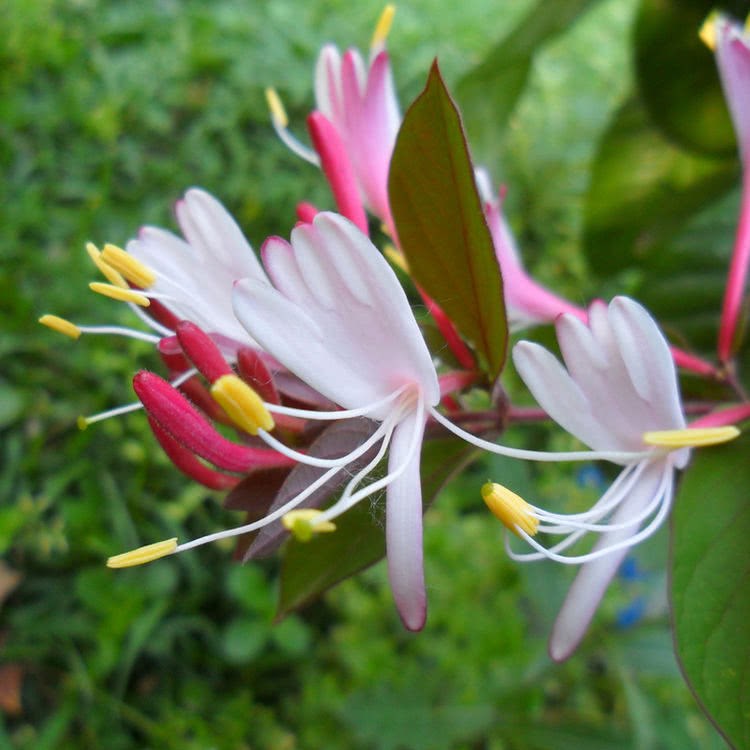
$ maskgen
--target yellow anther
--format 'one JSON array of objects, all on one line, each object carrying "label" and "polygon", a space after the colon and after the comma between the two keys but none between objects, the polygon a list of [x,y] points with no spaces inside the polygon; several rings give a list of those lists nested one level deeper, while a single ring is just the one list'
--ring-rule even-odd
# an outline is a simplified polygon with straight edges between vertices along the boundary
[{"label": "yellow anther", "polygon": [[152,286],[156,280],[156,274],[144,264],[122,249],[112,244],[106,244],[103,249],[101,255],[101,260],[116,270],[126,279],[133,284],[143,289],[146,289]]},{"label": "yellow anther", "polygon": [[519,496],[500,484],[488,482],[481,487],[482,498],[491,512],[512,532],[519,536],[519,528],[532,537],[538,532],[539,521],[533,514],[533,510],[529,504]]},{"label": "yellow anther", "polygon": [[98,249],[92,242],[86,243],[86,250],[92,261],[109,282],[115,286],[123,288],[128,288],[128,283],[120,273],[110,265],[103,261],[101,257],[102,253]]},{"label": "yellow anther", "polygon": [[131,551],[113,556],[108,558],[107,563],[107,567],[112,568],[122,568],[135,566],[150,562],[173,553],[177,547],[177,538],[172,538],[152,544],[140,547]]},{"label": "yellow anther", "polygon": [[87,417],[80,415],[77,419],[77,426],[79,430],[83,431],[87,429],[89,425],[89,421]]},{"label": "yellow anther", "polygon": [[274,429],[274,421],[259,395],[246,383],[237,376],[232,374],[227,374],[216,380],[211,388],[211,395],[224,410],[233,422],[243,430],[253,435],[257,434],[259,428],[268,431]]},{"label": "yellow anther", "polygon": [[384,8],[379,18],[374,31],[370,46],[371,50],[379,52],[384,46],[391,28],[396,9],[395,4],[387,4]]},{"label": "yellow anther", "polygon": [[388,260],[395,266],[408,275],[410,272],[408,264],[402,252],[398,250],[392,245],[389,244],[385,247],[383,252]]},{"label": "yellow anther", "polygon": [[721,15],[716,11],[712,11],[704,21],[699,31],[699,37],[710,50],[715,51],[716,49],[716,23]]},{"label": "yellow anther", "polygon": [[680,430],[655,431],[644,433],[643,438],[644,443],[655,446],[676,449],[690,447],[702,447],[720,444],[733,440],[740,435],[740,430],[733,426],[710,428],[688,428]]},{"label": "yellow anther", "polygon": [[278,127],[285,128],[288,126],[288,118],[282,102],[276,90],[272,87],[265,88],[265,95],[272,119]]},{"label": "yellow anther", "polygon": [[130,302],[143,307],[148,307],[151,301],[145,296],[129,288],[122,288],[118,286],[97,282],[91,282],[88,287],[93,291],[104,296],[120,301]]},{"label": "yellow anther", "polygon": [[334,523],[330,521],[326,521],[316,522],[316,520],[323,512],[315,509],[297,509],[289,512],[282,517],[282,523],[286,529],[292,533],[298,541],[305,542],[309,542],[315,533],[326,533],[335,531],[336,527]]},{"label": "yellow anther", "polygon": [[76,325],[69,321],[54,315],[46,314],[38,319],[39,323],[49,328],[65,335],[73,339],[78,339],[82,332]]}]

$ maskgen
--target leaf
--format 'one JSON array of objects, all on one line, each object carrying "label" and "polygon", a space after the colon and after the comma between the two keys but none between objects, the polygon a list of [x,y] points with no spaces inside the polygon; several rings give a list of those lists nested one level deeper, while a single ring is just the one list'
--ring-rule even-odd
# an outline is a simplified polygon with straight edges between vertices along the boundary
[{"label": "leaf", "polygon": [[734,133],[725,103],[713,54],[699,38],[697,31],[708,14],[716,5],[714,0],[642,0],[635,29],[635,55],[636,73],[639,91],[650,117],[666,136],[686,149],[717,155],[733,155],[736,149]]},{"label": "leaf", "polygon": [[657,244],[673,236],[689,217],[728,191],[737,178],[738,170],[736,159],[724,159],[700,156],[680,150],[664,138],[653,126],[639,101],[631,99],[619,110],[601,142],[594,162],[585,210],[584,249],[593,270],[603,276],[609,276],[642,263],[650,256]]},{"label": "leaf", "polygon": [[750,747],[750,640],[747,635],[750,618],[750,554],[747,549],[750,536],[750,438],[744,437],[725,446],[700,451],[683,478],[672,517],[671,574],[671,599],[677,656],[686,679],[702,708],[733,747]]},{"label": "leaf", "polygon": [[507,329],[500,271],[474,179],[474,172],[459,114],[434,62],[425,88],[406,113],[398,136],[391,163],[389,179],[389,198],[400,244],[415,280],[441,307],[480,354],[490,376],[494,379],[502,370],[507,350]]},{"label": "leaf", "polygon": [[482,150],[491,153],[497,153],[497,145],[489,146],[501,138],[509,117],[525,87],[531,69],[534,53],[548,41],[563,32],[568,31],[578,16],[599,0],[558,0],[554,3],[544,0],[538,0],[537,4],[529,10],[518,25],[486,54],[483,60],[463,76],[456,87],[457,97],[467,122],[472,144],[487,144]]},{"label": "leaf", "polygon": [[[380,560],[385,555],[384,524],[384,503],[373,504],[361,502],[336,519],[337,530],[332,534],[319,535],[306,544],[290,538],[285,551],[281,575],[277,620],[307,603],[331,587]],[[423,444],[421,466],[423,503],[426,508],[433,502],[444,485],[469,461],[476,451],[458,438],[448,437],[428,441]]]}]

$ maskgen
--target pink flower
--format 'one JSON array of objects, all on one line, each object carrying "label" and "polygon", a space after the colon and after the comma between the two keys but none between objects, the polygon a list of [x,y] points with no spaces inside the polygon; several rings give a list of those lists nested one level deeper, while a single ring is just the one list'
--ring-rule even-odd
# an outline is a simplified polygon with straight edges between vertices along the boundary
[{"label": "pink flower", "polygon": [[275,91],[267,90],[267,96],[275,129],[286,145],[297,154],[322,168],[330,184],[340,212],[366,232],[365,208],[392,229],[387,187],[389,166],[401,119],[385,42],[394,13],[394,6],[385,7],[376,28],[367,63],[357,48],[350,48],[342,55],[334,44],[323,46],[316,64],[314,78],[316,109],[307,121],[315,150],[313,152],[288,132],[286,115]]},{"label": "pink flower", "polygon": [[389,166],[401,120],[387,52],[383,49],[372,56],[369,65],[365,64],[358,50],[351,48],[342,56],[334,45],[326,45],[321,51],[315,70],[315,91],[317,108],[336,128],[353,168],[360,196],[365,207],[387,225],[391,223],[387,186]]}]

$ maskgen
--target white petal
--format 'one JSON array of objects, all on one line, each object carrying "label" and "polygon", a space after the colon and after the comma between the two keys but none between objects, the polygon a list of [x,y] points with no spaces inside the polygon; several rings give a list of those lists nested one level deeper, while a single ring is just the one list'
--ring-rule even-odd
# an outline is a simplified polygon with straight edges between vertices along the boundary
[{"label": "white petal", "polygon": [[611,302],[609,316],[613,332],[634,387],[639,394],[657,412],[653,418],[658,421],[658,429],[682,429],[685,425],[674,362],[666,340],[653,319],[642,306],[633,300],[625,297],[617,297]]},{"label": "white petal", "polygon": [[300,225],[292,232],[292,246],[276,238],[263,247],[270,273],[281,294],[296,305],[324,334],[323,338],[312,337],[309,341],[293,333],[294,345],[290,345],[286,331],[286,321],[258,308],[261,299],[277,308],[281,305],[272,294],[254,300],[255,288],[246,283],[240,286],[245,292],[236,294],[235,311],[249,332],[255,331],[266,350],[302,379],[342,406],[355,407],[380,399],[409,382],[418,384],[429,404],[434,405],[439,399],[439,388],[433,364],[404,292],[394,273],[372,243],[351,222],[334,214],[320,213],[311,225]]},{"label": "white petal", "polygon": [[[583,564],[568,592],[554,625],[549,644],[549,655],[556,661],[563,661],[573,653],[582,639],[607,588],[630,548],[625,547],[596,560]],[[612,523],[620,523],[636,515],[650,503],[661,485],[664,472],[673,470],[667,462],[655,462],[644,470],[629,496],[611,518]],[[638,530],[637,525],[602,534],[592,551],[617,543],[635,535]]]},{"label": "white petal", "polygon": [[522,379],[540,406],[559,424],[569,432],[591,447],[597,447],[608,442],[609,433],[603,429],[592,413],[591,404],[582,390],[556,358],[540,345],[522,340],[513,348],[513,361]]},{"label": "white petal", "polygon": [[220,202],[206,191],[196,188],[186,191],[183,201],[178,202],[175,209],[180,226],[187,241],[201,253],[206,259],[224,266],[234,278],[252,277],[264,279],[264,272],[254,252],[234,219]]},{"label": "white petal", "polygon": [[422,520],[422,505],[420,471],[420,453],[417,449],[409,457],[408,453],[416,428],[421,433],[423,426],[415,423],[416,415],[412,414],[396,427],[393,435],[389,457],[389,472],[397,468],[405,461],[409,461],[405,471],[389,485],[387,491],[386,524],[387,559],[390,583],[399,613],[404,624],[409,630],[416,631],[423,627],[426,619],[426,598],[423,563]]}]

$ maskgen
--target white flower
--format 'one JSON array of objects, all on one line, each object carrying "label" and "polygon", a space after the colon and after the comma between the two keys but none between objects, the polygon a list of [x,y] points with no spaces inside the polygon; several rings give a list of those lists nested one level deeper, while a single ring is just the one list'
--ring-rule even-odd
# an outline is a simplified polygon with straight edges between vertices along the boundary
[{"label": "white flower", "polygon": [[[570,563],[583,563],[556,620],[550,642],[550,656],[563,661],[575,650],[621,562],[631,547],[656,532],[667,516],[672,505],[675,470],[685,467],[691,454],[688,447],[721,442],[737,435],[735,428],[686,429],[674,364],[667,344],[653,319],[642,306],[627,297],[617,297],[608,307],[599,302],[590,307],[588,326],[569,314],[561,317],[556,324],[558,341],[566,367],[537,343],[521,342],[514,348],[513,359],[521,377],[542,408],[565,429],[597,452],[622,451],[631,455],[610,459],[625,466],[617,480],[588,512],[564,516],[528,505],[527,512],[539,522],[537,531],[565,536],[562,541],[546,549],[523,529],[513,528],[538,551],[528,554],[511,554],[515,559],[528,560],[547,558]],[[590,531],[600,536],[589,553],[570,557],[563,552]],[[641,453],[636,461],[631,454]]]}]

